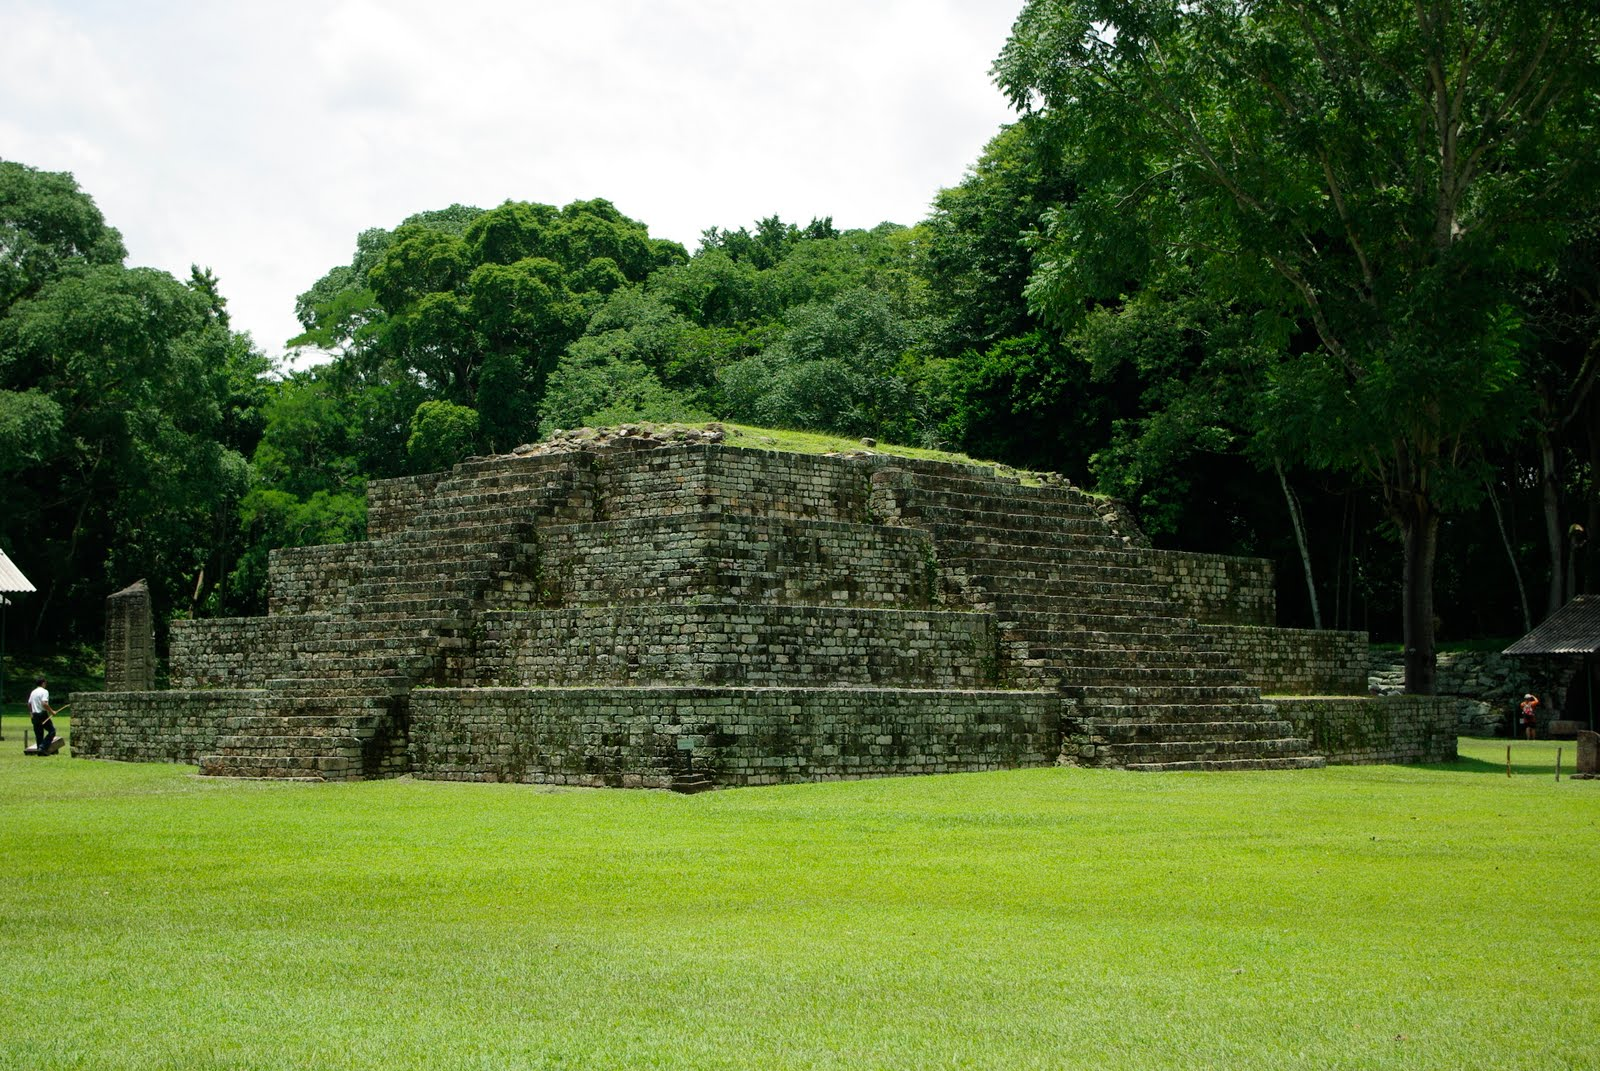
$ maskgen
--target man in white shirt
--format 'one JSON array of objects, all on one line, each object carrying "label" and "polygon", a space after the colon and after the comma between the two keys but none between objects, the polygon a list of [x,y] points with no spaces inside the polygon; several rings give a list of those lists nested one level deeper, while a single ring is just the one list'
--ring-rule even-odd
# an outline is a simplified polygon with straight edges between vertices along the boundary
[{"label": "man in white shirt", "polygon": [[37,752],[40,756],[53,754],[60,749],[53,722],[54,709],[51,705],[45,677],[37,678],[36,687],[30,694],[28,701],[32,725],[37,743]]}]

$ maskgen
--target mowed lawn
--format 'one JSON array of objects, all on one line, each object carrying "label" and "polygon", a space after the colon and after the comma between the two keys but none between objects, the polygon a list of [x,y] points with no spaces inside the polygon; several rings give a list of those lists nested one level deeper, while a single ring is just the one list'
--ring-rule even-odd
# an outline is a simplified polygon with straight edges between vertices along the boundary
[{"label": "mowed lawn", "polygon": [[1352,767],[1293,773],[1147,775],[1057,769],[718,791],[700,796],[412,781],[311,785],[202,780],[188,767],[22,757],[23,720],[9,717],[0,753],[0,980],[9,1008],[0,1053],[3,1068],[1339,1068],[1599,1068],[1600,783],[1554,779],[1555,743],[1515,744],[1516,776],[1505,776],[1505,741],[1463,741],[1464,761],[1448,768]]}]

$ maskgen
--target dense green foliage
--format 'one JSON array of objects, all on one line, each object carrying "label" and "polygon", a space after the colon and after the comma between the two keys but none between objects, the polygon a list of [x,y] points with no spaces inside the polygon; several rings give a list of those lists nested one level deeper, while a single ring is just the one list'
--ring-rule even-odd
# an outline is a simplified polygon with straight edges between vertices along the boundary
[{"label": "dense green foliage", "polygon": [[147,575],[163,613],[259,613],[272,548],[361,538],[368,480],[425,471],[580,425],[719,419],[952,450],[1067,476],[1129,502],[1157,544],[1275,559],[1283,624],[1366,628],[1427,658],[1435,622],[1443,638],[1518,634],[1575,592],[1600,586],[1600,446],[1597,109],[1596,16],[1585,6],[1421,4],[1140,0],[1028,3],[994,72],[1021,112],[919,224],[842,231],[829,219],[708,228],[692,253],[601,200],[436,209],[357,235],[353,253],[299,295],[299,371],[274,370],[229,326],[219,281],[198,269],[187,282],[125,264],[121,240],[71,178],[7,163],[0,175],[0,467],[13,487],[0,542],[42,585],[22,635],[44,643],[98,640],[101,599],[118,585]]},{"label": "dense green foliage", "polygon": [[[1352,475],[1375,493],[1404,541],[1407,680],[1414,690],[1431,691],[1434,647],[1433,575],[1441,520],[1480,499],[1489,456],[1531,420],[1523,326],[1531,311],[1518,274],[1530,264],[1551,264],[1592,211],[1600,145],[1600,15],[1591,6],[1437,0],[1421,4],[1146,0],[1036,0],[1025,7],[995,70],[1003,89],[1057,139],[1079,181],[1078,196],[1050,212],[1028,289],[1033,300],[1064,328],[1124,316],[1192,335],[1203,358],[1189,370],[1158,360],[1161,417],[1176,413],[1179,429],[1237,435],[1257,458]],[[1157,337],[1163,355],[1181,352],[1177,337]]]},{"label": "dense green foliage", "polygon": [[231,570],[238,545],[236,510],[248,483],[247,460],[261,432],[266,363],[230,325],[215,277],[197,269],[186,283],[152,269],[125,267],[122,239],[69,177],[0,160],[0,474],[7,486],[2,544],[38,589],[13,629],[24,637],[96,636],[106,594],[139,578],[148,578],[157,601],[171,612],[203,604]]},{"label": "dense green foliage", "polygon": [[1554,744],[1516,744],[1517,777],[1504,776],[1504,742],[1466,742],[1464,763],[1440,768],[1349,767],[1299,773],[1171,775],[1061,769],[775,787],[689,796],[412,781],[301,785],[194,779],[190,767],[23,758],[18,747],[0,748],[1,974],[42,999],[51,1028],[14,1028],[0,1045],[0,1066],[31,1069],[639,1067],[684,1068],[1284,1068],[1543,1069],[1588,1066],[1596,935],[1530,891],[1582,905],[1600,894],[1591,853],[1600,800],[1591,782],[1553,781]]}]

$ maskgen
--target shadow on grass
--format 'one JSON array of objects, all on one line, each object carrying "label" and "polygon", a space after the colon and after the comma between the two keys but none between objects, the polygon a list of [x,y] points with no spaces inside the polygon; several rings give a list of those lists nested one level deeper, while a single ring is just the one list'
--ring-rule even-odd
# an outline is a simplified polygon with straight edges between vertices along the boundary
[{"label": "shadow on grass", "polygon": [[1539,776],[1554,777],[1558,765],[1563,776],[1573,773],[1576,767],[1576,742],[1567,740],[1509,741],[1504,738],[1478,738],[1462,737],[1459,746],[1459,758],[1452,763],[1417,764],[1412,768],[1446,772],[1505,775],[1507,771],[1507,748],[1510,747],[1509,766],[1511,776]]}]

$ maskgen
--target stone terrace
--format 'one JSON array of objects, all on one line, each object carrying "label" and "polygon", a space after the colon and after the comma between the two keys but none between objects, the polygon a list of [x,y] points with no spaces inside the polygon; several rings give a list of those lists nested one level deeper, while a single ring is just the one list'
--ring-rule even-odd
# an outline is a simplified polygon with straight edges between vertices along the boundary
[{"label": "stone terrace", "polygon": [[373,484],[367,542],[275,552],[266,618],[173,623],[171,692],[103,693],[78,713],[74,753],[129,758],[188,758],[210,775],[331,779],[394,776],[684,788],[1069,763],[1148,769],[1293,768],[1321,765],[1308,730],[1262,698],[1261,686],[1285,678],[1296,691],[1354,694],[1365,690],[1364,635],[1274,629],[1271,566],[1261,561],[1151,551],[1131,529],[1114,527],[1104,503],[1064,486],[1028,487],[982,468],[884,457],[812,457],[701,444],[620,443],[612,448],[474,458],[445,473]]}]

